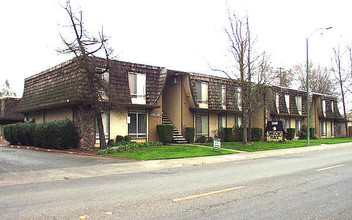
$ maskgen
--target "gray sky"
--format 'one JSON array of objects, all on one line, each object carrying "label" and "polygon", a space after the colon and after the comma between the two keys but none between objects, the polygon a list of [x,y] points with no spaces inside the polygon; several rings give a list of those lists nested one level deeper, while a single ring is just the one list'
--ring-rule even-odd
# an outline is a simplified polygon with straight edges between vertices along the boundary
[{"label": "gray sky", "polygon": [[[91,34],[97,33],[103,24],[105,33],[111,37],[110,45],[115,51],[117,58],[125,61],[166,67],[172,69],[211,74],[208,63],[217,68],[224,69],[229,65],[227,47],[228,43],[223,29],[227,24],[227,5],[240,15],[248,14],[253,34],[257,36],[258,47],[271,55],[271,63],[274,68],[280,67],[289,68],[296,64],[306,62],[305,38],[317,28],[333,26],[331,30],[321,35],[317,33],[310,37],[310,57],[313,62],[325,66],[331,66],[332,47],[340,43],[344,45],[352,42],[352,29],[350,23],[352,16],[350,9],[352,4],[345,0],[326,1],[304,0],[287,1],[279,0],[165,0],[131,0],[127,1],[119,0],[112,1],[104,0],[72,0],[73,9],[81,8],[84,12],[84,20]],[[22,96],[24,82],[24,78],[35,74],[71,58],[57,54],[56,49],[63,47],[59,37],[59,32],[66,34],[68,30],[62,26],[69,24],[68,17],[60,6],[65,1],[59,0],[13,0],[2,2],[0,11],[1,29],[0,39],[1,45],[1,69],[0,85],[7,78],[18,96]]]}]

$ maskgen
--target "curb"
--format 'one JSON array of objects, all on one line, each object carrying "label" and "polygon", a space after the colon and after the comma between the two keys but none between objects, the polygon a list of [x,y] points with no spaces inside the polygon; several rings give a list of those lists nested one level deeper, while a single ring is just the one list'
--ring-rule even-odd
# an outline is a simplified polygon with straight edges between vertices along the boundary
[{"label": "curb", "polygon": [[144,160],[138,160],[125,158],[121,158],[108,156],[94,155],[96,154],[83,153],[67,151],[52,149],[47,149],[34,147],[28,146],[7,145],[6,145],[0,145],[0,147],[12,148],[23,149],[34,150],[48,152],[59,153],[75,155],[83,156],[96,157],[101,158],[114,159],[130,161],[139,162]]}]

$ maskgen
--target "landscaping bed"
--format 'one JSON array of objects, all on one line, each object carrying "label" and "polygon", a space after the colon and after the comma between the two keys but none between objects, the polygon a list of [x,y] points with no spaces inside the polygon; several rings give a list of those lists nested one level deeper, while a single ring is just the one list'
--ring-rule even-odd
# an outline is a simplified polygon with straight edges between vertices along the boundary
[{"label": "landscaping bed", "polygon": [[[307,140],[290,140],[283,143],[269,142],[252,142],[248,145],[244,145],[240,142],[223,142],[221,143],[221,147],[225,149],[230,149],[249,152],[262,151],[269,150],[282,149],[289,148],[306,147],[307,145]],[[314,139],[310,140],[310,146],[314,146],[322,144],[332,144],[345,143],[352,142],[352,138],[338,138],[334,139]],[[212,146],[212,143],[205,143],[200,145],[208,146]]]}]

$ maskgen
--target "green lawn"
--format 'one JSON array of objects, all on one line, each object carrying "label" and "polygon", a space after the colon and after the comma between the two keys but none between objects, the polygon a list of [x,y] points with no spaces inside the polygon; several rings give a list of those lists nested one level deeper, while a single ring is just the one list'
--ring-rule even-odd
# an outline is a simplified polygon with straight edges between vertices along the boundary
[{"label": "green lawn", "polygon": [[186,158],[193,157],[212,156],[229,154],[233,154],[234,152],[223,150],[220,151],[207,148],[183,145],[165,145],[167,146],[153,147],[146,147],[132,150],[128,152],[119,153],[113,154],[106,154],[103,156],[111,156],[115,157],[132,159],[141,160],[150,160],[167,159]]},{"label": "green lawn", "polygon": [[[286,143],[264,142],[252,142],[252,143],[248,145],[244,145],[243,146],[241,142],[223,142],[221,143],[221,147],[225,149],[230,149],[243,151],[250,152],[260,151],[271,150],[279,149],[292,148],[303,147],[307,146],[307,140],[291,140],[289,141],[284,142]],[[310,145],[313,146],[323,144],[332,144],[343,143],[352,142],[352,138],[339,138],[335,139],[316,139],[310,140]],[[212,143],[208,143],[204,144],[201,144],[207,146],[212,146]]]}]

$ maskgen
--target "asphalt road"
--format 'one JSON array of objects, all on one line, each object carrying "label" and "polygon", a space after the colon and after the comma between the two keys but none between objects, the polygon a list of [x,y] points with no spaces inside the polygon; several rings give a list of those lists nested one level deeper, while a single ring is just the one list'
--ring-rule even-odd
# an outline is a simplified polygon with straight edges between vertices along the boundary
[{"label": "asphalt road", "polygon": [[71,179],[59,181],[39,182],[28,184],[19,184],[0,187],[0,219],[77,219],[81,216],[87,215],[92,219],[352,219],[352,144],[346,144],[339,147],[319,151],[298,153],[285,156],[278,156],[253,160],[246,160],[234,162],[219,163],[197,166],[191,166],[153,171]]},{"label": "asphalt road", "polygon": [[123,163],[130,162],[125,160],[109,159],[97,157],[85,157],[75,155],[56,153],[40,151],[36,151],[24,149],[19,149],[0,147],[0,173],[18,172],[23,171],[37,170],[56,169],[61,168],[76,167],[96,165],[102,164]]}]

